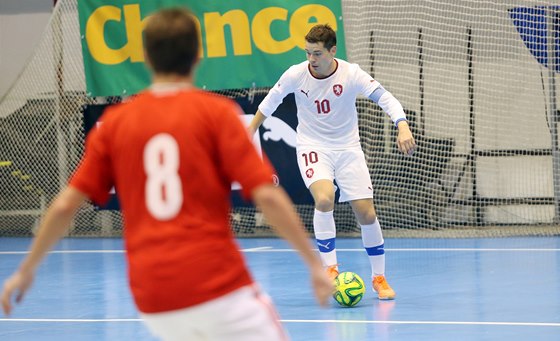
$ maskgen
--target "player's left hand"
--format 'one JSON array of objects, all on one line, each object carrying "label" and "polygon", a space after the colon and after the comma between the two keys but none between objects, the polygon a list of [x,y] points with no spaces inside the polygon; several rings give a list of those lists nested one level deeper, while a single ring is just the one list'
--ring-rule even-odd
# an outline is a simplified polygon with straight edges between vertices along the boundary
[{"label": "player's left hand", "polygon": [[416,143],[413,136],[408,124],[405,120],[398,123],[398,130],[397,145],[399,150],[403,153],[407,155],[412,155],[416,148]]},{"label": "player's left hand", "polygon": [[4,286],[1,297],[1,301],[3,310],[6,316],[10,315],[13,307],[12,304],[12,296],[16,293],[16,303],[20,303],[28,289],[30,288],[33,282],[34,278],[34,272],[26,272],[19,270],[13,274],[10,278],[5,281]]}]

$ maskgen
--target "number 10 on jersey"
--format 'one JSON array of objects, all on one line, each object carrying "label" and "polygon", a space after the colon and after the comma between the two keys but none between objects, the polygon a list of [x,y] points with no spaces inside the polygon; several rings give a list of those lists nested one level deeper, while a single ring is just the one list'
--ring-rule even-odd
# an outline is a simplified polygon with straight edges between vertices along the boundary
[{"label": "number 10 on jersey", "polygon": [[331,109],[330,107],[330,103],[328,99],[326,99],[319,101],[320,100],[316,100],[314,101],[316,105],[318,114],[327,114],[329,113]]}]

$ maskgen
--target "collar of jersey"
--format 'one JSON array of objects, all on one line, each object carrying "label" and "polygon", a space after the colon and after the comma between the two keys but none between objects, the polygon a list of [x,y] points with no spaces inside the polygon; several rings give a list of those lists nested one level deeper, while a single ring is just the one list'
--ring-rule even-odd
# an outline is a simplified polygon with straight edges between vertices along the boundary
[{"label": "collar of jersey", "polygon": [[322,80],[326,79],[330,77],[334,74],[335,74],[338,69],[339,65],[338,60],[337,62],[336,57],[334,60],[336,64],[336,66],[332,73],[324,77],[316,77],[311,71],[311,65],[309,62],[307,66],[308,70],[308,71],[312,77],[318,80]]},{"label": "collar of jersey", "polygon": [[169,82],[165,83],[157,83],[153,84],[148,88],[151,92],[159,94],[164,93],[175,92],[192,88],[192,84],[191,84],[187,82]]}]

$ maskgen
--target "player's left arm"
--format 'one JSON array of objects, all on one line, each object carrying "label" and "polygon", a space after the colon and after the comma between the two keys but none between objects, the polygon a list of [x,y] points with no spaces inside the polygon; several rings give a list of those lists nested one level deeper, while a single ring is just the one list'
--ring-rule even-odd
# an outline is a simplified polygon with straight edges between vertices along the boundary
[{"label": "player's left arm", "polygon": [[401,103],[388,91],[380,84],[375,89],[368,97],[377,104],[388,114],[395,125],[398,128],[397,145],[400,151],[405,154],[410,155],[413,153],[416,147],[416,143],[409,126]]},{"label": "player's left arm", "polygon": [[31,246],[30,251],[25,258],[16,272],[9,278],[5,281],[1,299],[3,310],[5,315],[9,315],[12,310],[12,298],[15,293],[17,304],[21,301],[33,282],[37,268],[48,252],[66,233],[74,216],[87,197],[84,193],[72,187],[67,187],[58,196],[49,207],[41,221],[38,233]]}]

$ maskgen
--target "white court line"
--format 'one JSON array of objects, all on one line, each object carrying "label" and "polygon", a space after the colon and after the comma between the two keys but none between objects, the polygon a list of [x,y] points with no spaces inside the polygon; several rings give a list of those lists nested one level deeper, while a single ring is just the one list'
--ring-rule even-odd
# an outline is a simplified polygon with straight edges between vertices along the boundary
[{"label": "white court line", "polygon": [[252,252],[267,251],[272,249],[272,247],[270,246],[267,246],[263,247],[259,247],[244,249],[241,250],[244,252]]},{"label": "white court line", "polygon": [[[541,248],[386,248],[385,252],[560,252],[560,249],[556,248],[549,248],[545,249]],[[101,254],[120,253],[124,253],[124,250],[56,250],[54,251],[50,251],[51,254],[82,254],[97,253]],[[297,252],[293,249],[275,249],[270,246],[265,246],[263,247],[259,247],[244,249],[240,250],[243,252]],[[6,255],[27,254],[29,251],[0,251],[0,255]],[[352,249],[336,248],[337,252],[364,252],[364,248]]]},{"label": "white court line", "polygon": [[[103,254],[114,253],[123,253],[126,251],[122,250],[54,250],[47,253],[52,254],[80,254],[99,253]],[[26,254],[30,251],[0,251],[0,255],[21,254]]]},{"label": "white court line", "polygon": [[48,322],[71,323],[94,323],[117,322],[142,322],[142,320],[137,318],[135,319],[76,319],[52,319],[42,318],[44,319],[32,318],[27,319],[21,318],[5,318],[0,320],[0,322]]},{"label": "white court line", "polygon": [[[467,248],[385,248],[384,251],[395,252],[475,252],[479,251],[486,252],[560,252],[560,249],[554,248],[550,249],[534,248]],[[336,248],[337,252],[364,252],[363,248],[352,249]],[[295,249],[272,249],[262,250],[265,252],[295,252]]]},{"label": "white court line", "polygon": [[[560,249],[556,248],[547,249],[541,248],[389,248],[384,251],[405,252],[413,251],[424,252],[447,252],[451,251],[462,252],[466,251],[469,252],[475,251],[490,252],[554,252],[559,252]],[[361,251],[361,249],[347,249],[344,251]]]},{"label": "white court line", "polygon": [[524,326],[547,327],[560,327],[560,323],[518,322],[480,322],[458,321],[391,321],[347,320],[280,320],[284,323],[333,323],[342,324],[346,323],[355,324],[399,324],[432,325],[479,325],[502,326]]},{"label": "white court line", "polygon": [[[560,327],[560,323],[521,322],[488,322],[466,321],[395,321],[365,320],[279,320],[283,323],[318,323],[355,324],[391,324],[414,325],[449,325],[500,326],[514,326],[537,327]],[[0,322],[47,322],[70,323],[96,323],[119,322],[141,322],[142,320],[137,318],[123,319],[43,319],[3,318]]]},{"label": "white court line", "polygon": [[531,251],[531,252],[535,251],[540,252],[556,252],[560,251],[560,249],[554,248],[550,249],[540,248],[432,248],[434,249],[428,248],[396,248],[392,249],[384,249],[387,251],[405,252],[412,251],[428,252],[435,251],[440,251],[444,252],[451,251],[472,251],[495,252],[519,252],[517,251],[524,252]]},{"label": "white court line", "polygon": [[[124,253],[124,250],[54,250],[49,252],[49,254],[79,254],[100,253],[104,254],[113,253]],[[258,247],[246,249],[242,249],[243,252],[252,252],[267,251],[273,248],[270,246],[265,246],[263,247]],[[30,251],[0,251],[0,255],[21,254],[26,254]],[[287,249],[286,252],[290,252]],[[295,251],[294,249],[290,251]]]}]

